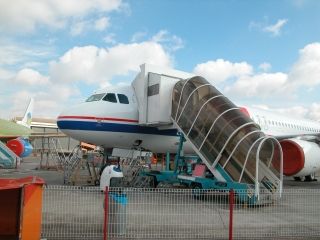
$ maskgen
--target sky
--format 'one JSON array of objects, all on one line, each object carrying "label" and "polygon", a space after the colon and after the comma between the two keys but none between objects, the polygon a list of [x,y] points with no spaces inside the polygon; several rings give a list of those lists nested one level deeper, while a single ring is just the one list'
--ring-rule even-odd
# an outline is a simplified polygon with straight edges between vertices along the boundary
[{"label": "sky", "polygon": [[238,105],[252,106],[279,112],[287,115],[320,120],[320,0],[274,0],[264,1],[242,0],[88,0],[0,0],[0,118],[10,119],[15,116],[22,116],[30,97],[35,97],[34,117],[56,118],[62,110],[73,104],[83,101],[95,90],[104,87],[120,85],[129,85],[137,73],[141,64],[146,63],[173,68],[203,76],[211,83]]}]

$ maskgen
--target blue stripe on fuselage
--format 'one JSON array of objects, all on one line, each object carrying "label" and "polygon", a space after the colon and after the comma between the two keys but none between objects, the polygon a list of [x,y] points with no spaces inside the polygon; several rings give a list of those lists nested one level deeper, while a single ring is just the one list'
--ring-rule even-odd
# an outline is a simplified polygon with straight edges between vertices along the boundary
[{"label": "blue stripe on fuselage", "polygon": [[81,121],[62,121],[60,120],[56,122],[59,128],[59,129],[74,130],[100,131],[113,132],[123,132],[130,133],[147,134],[162,135],[173,136],[177,136],[177,131],[176,129],[172,129],[160,130],[158,128],[154,127],[148,127],[131,124],[106,123],[89,122]]}]

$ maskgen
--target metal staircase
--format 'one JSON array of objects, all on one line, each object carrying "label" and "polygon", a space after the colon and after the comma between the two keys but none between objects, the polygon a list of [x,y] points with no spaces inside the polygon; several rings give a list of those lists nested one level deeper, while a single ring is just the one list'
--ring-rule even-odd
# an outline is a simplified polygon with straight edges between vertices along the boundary
[{"label": "metal staircase", "polygon": [[65,160],[66,159],[65,152],[62,148],[61,144],[60,143],[59,138],[57,138],[49,136],[44,136],[42,137],[41,138],[41,148],[39,149],[40,157],[40,168],[43,169],[49,169],[53,168],[58,170],[59,169],[63,169]]},{"label": "metal staircase", "polygon": [[66,158],[65,158],[63,170],[64,170],[64,183],[67,184],[71,182],[71,179],[74,172],[77,167],[80,163],[82,159],[83,156],[81,146],[79,145],[78,144]]},{"label": "metal staircase", "polygon": [[[139,188],[146,187],[150,187],[152,179],[150,177],[144,176],[139,176],[139,175],[141,171],[144,167],[140,162],[140,161],[142,157],[142,153],[140,149],[140,155],[138,156],[134,156],[134,151],[132,151],[132,153],[130,157],[129,156],[127,157],[129,161],[128,165],[126,167],[125,165],[124,173],[125,179],[124,177],[123,185],[129,187],[135,187]],[[144,153],[144,158],[149,159],[149,160],[145,162],[150,162],[151,154],[152,154],[151,152],[149,157],[148,153]]]},{"label": "metal staircase", "polygon": [[194,77],[186,80],[182,80],[176,83],[173,90],[172,99],[172,107],[171,118],[175,126],[191,144],[193,149],[206,165],[215,177],[217,179],[222,182],[230,181],[247,184],[248,188],[254,191],[256,197],[259,198],[261,192],[267,192],[271,195],[276,195],[280,196],[282,191],[282,150],[280,144],[275,138],[264,135],[259,126],[243,112],[243,110],[235,105],[202,77]]},{"label": "metal staircase", "polygon": [[64,184],[80,185],[78,184],[85,185],[98,185],[100,178],[98,171],[101,167],[102,161],[99,161],[99,163],[95,162],[95,156],[101,160],[101,152],[83,150],[81,145],[77,145],[72,151],[65,159],[64,166]]}]

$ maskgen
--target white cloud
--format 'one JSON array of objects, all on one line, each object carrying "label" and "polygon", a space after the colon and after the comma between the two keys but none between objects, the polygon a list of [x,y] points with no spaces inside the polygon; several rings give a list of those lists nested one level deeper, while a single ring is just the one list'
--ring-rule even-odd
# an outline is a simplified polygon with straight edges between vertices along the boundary
[{"label": "white cloud", "polygon": [[77,96],[77,92],[78,93],[76,89],[65,86],[59,87],[59,89],[57,86],[51,90],[50,88],[47,92],[39,92],[34,96],[35,102],[34,112],[36,117],[55,118],[58,116],[62,109],[66,108],[66,102],[70,103],[70,99],[71,95],[76,96]]},{"label": "white cloud", "polygon": [[284,93],[284,88],[288,80],[288,75],[280,72],[278,73],[263,73],[255,75],[249,76],[245,76],[238,78],[234,84],[226,87],[223,92],[231,96],[240,96],[243,98],[249,98],[258,96],[266,98],[267,97],[274,96],[278,94],[283,95]]},{"label": "white cloud", "polygon": [[253,104],[252,107],[257,108],[259,108],[265,110],[270,110],[269,106],[265,104]]},{"label": "white cloud", "polygon": [[0,31],[17,32],[33,32],[38,25],[42,25],[55,28],[61,28],[66,26],[70,18],[78,18],[80,19],[86,17],[94,12],[99,12],[103,13],[118,10],[123,6],[121,0],[110,0],[106,1],[102,0],[45,0],[47,1],[39,0],[16,0],[14,1],[0,1]]},{"label": "white cloud", "polygon": [[24,113],[31,97],[34,97],[34,95],[31,91],[25,90],[20,90],[22,91],[17,91],[14,96],[16,97],[10,99],[10,105],[9,103],[10,108],[9,113],[8,111],[7,116],[11,116],[8,118],[12,119],[11,118],[19,116],[23,116]]},{"label": "white cloud", "polygon": [[15,65],[19,65],[23,67],[31,66],[36,64],[39,66],[41,61],[46,60],[50,56],[55,55],[53,48],[50,44],[44,43],[45,44],[40,43],[35,46],[31,46],[22,42],[17,42],[11,39],[0,38],[0,66],[12,68]]},{"label": "white cloud", "polygon": [[320,121],[320,103],[312,103],[312,104],[309,111],[308,116],[312,119],[319,121]]},{"label": "white cloud", "polygon": [[79,98],[80,92],[75,85],[60,83],[54,83],[50,81],[50,77],[41,75],[40,73],[33,69],[21,69],[15,76],[0,82],[0,88],[3,83],[6,83],[4,89],[1,89],[2,96],[10,95],[8,96],[15,96],[8,98],[0,104],[5,105],[5,111],[1,113],[2,109],[0,107],[0,116],[4,118],[10,119],[16,116],[22,116],[28,102],[31,97],[35,97],[35,107],[34,112],[36,117],[50,117],[55,118],[65,106],[66,102],[72,102],[72,99]]},{"label": "white cloud", "polygon": [[283,108],[271,107],[267,105],[252,105],[252,107],[258,108],[266,110],[295,118],[306,118],[311,119],[316,121],[320,121],[320,103],[312,103],[310,107],[303,106],[299,105],[292,106]]},{"label": "white cloud", "polygon": [[71,25],[70,29],[70,33],[72,36],[76,36],[82,34],[89,25],[90,24],[86,21],[80,21],[78,22],[77,22]]},{"label": "white cloud", "polygon": [[193,71],[196,75],[200,75],[204,77],[210,82],[214,84],[225,81],[226,80],[230,78],[237,78],[246,75],[251,75],[253,70],[252,66],[245,62],[235,63],[230,62],[222,59],[218,59],[214,61],[210,61],[196,65],[196,66]]},{"label": "white cloud", "polygon": [[110,18],[105,17],[101,17],[103,18],[97,19],[94,23],[94,28],[98,31],[102,31],[106,29],[109,25],[110,24],[109,19]]},{"label": "white cloud", "polygon": [[246,62],[234,63],[221,59],[210,61],[196,65],[193,72],[206,78],[212,83],[222,86],[224,81],[229,79],[228,84],[222,91],[229,96],[236,96],[237,99],[254,98],[267,98],[271,99],[275,98],[288,99],[292,99],[296,97],[298,92],[305,91],[312,91],[320,85],[320,43],[317,42],[306,45],[303,49],[300,50],[300,55],[296,63],[292,66],[291,70],[287,73],[278,72],[274,73],[264,73],[270,70],[272,64],[265,62],[259,65],[258,69],[263,70],[262,74],[254,72],[253,67]]},{"label": "white cloud", "polygon": [[109,20],[107,17],[103,17],[96,20],[93,19],[80,21],[75,21],[70,27],[70,34],[73,36],[81,35],[82,34],[93,30],[93,29],[97,31],[102,31],[104,30],[110,25]]},{"label": "white cloud", "polygon": [[258,68],[265,72],[268,72],[271,68],[272,67],[270,63],[266,62],[264,62],[260,64]]},{"label": "white cloud", "polygon": [[22,116],[24,112],[30,98],[32,97],[35,99],[34,116],[39,117],[46,117],[55,118],[65,107],[67,101],[68,103],[72,102],[71,98],[75,98],[79,97],[80,93],[78,89],[73,86],[62,84],[53,84],[49,83],[49,84],[41,87],[41,90],[35,91],[30,90],[32,89],[24,88],[23,90],[19,90],[15,92],[15,97],[10,99],[10,108],[6,114],[6,118],[12,118],[16,116]]},{"label": "white cloud", "polygon": [[145,37],[147,34],[147,32],[136,32],[136,34],[135,32],[131,38],[131,42],[134,42],[141,41],[141,39]]},{"label": "white cloud", "polygon": [[271,33],[274,36],[279,36],[281,33],[281,31],[284,26],[288,21],[288,19],[279,19],[275,24],[266,26],[263,29],[263,31]]},{"label": "white cloud", "polygon": [[15,73],[6,69],[4,69],[0,68],[0,80],[4,79],[8,79],[13,77],[15,74]]},{"label": "white cloud", "polygon": [[116,44],[117,42],[115,38],[117,36],[113,33],[111,33],[107,35],[103,38],[104,42],[106,42],[108,44]]},{"label": "white cloud", "polygon": [[277,108],[272,110],[276,112],[277,112],[286,116],[288,116],[298,118],[305,118],[309,112],[310,110],[308,108],[301,106],[291,106],[293,107],[281,108]]},{"label": "white cloud", "polygon": [[290,87],[295,89],[301,86],[313,87],[320,84],[320,42],[309,44],[299,51],[300,55],[298,60],[293,66],[289,74],[290,83]]},{"label": "white cloud", "polygon": [[151,39],[152,42],[160,43],[164,45],[167,49],[171,51],[175,51],[184,47],[184,45],[183,40],[179,37],[175,35],[171,35],[167,30],[160,30],[159,32],[154,35]]},{"label": "white cloud", "polygon": [[[23,102],[27,102],[32,95],[35,99],[35,116],[42,117],[54,117],[63,109],[66,104],[70,105],[84,98],[78,87],[87,84],[93,89],[105,85],[109,86],[114,84],[110,79],[116,79],[118,85],[128,84],[128,75],[131,80],[139,69],[140,64],[146,63],[168,67],[172,67],[172,57],[169,51],[160,43],[155,41],[150,40],[138,43],[118,44],[109,48],[100,48],[96,46],[91,46],[75,47],[69,50],[58,59],[49,62],[48,76],[43,76],[40,72],[36,70],[39,66],[37,61],[29,61],[25,64],[28,66],[15,73],[0,66],[0,77],[5,81],[0,81],[0,87],[2,96],[8,96],[14,94],[20,97],[14,99],[14,103],[11,98],[0,104],[6,108],[5,113],[0,113],[1,116],[11,116],[21,115],[24,109]],[[13,47],[14,50],[7,51],[12,57],[10,61],[1,65],[10,65],[7,63],[13,63],[20,66],[24,65],[23,61],[29,57],[27,53],[19,55],[19,48]],[[12,87],[1,89],[5,85],[12,80]],[[36,55],[49,57],[40,51]],[[112,39],[115,35],[109,35]],[[33,49],[28,49],[31,53]],[[122,80],[119,76],[123,76]]]},{"label": "white cloud", "polygon": [[262,22],[251,21],[249,24],[249,30],[258,30],[263,32],[272,33],[270,34],[275,37],[281,35],[283,27],[288,23],[288,19],[280,19],[274,24],[270,24],[268,20],[268,17],[264,17],[264,21]]},{"label": "white cloud", "polygon": [[1,42],[0,47],[0,65],[10,65],[18,63],[23,61],[25,54],[24,54],[19,50],[22,50],[22,48],[16,45],[5,43]]},{"label": "white cloud", "polygon": [[34,70],[29,68],[26,68],[19,71],[13,80],[14,82],[25,85],[34,85],[32,86],[40,85],[44,85],[49,83],[49,78],[40,74],[40,73]]},{"label": "white cloud", "polygon": [[[313,43],[307,45],[299,52],[300,54],[299,58],[288,73],[259,73],[257,74],[252,72],[244,76],[236,76],[236,81],[225,88],[226,93],[234,95],[231,96],[241,96],[249,98],[258,97],[270,98],[277,97],[281,97],[284,99],[292,99],[298,91],[307,90],[311,91],[315,88],[320,85],[320,43]],[[219,74],[226,72],[231,74],[231,70],[224,71],[222,70],[214,72],[215,66],[207,65],[208,71],[211,71],[211,74],[207,73],[207,75],[218,78]],[[267,71],[272,66],[268,63],[264,63],[259,66],[260,69]],[[227,74],[221,75],[225,77],[220,77],[220,79],[226,79]],[[205,75],[206,71],[200,71]]]},{"label": "white cloud", "polygon": [[168,35],[169,35],[167,30],[160,30],[159,32],[152,37],[152,41],[157,42],[164,42],[169,40]]},{"label": "white cloud", "polygon": [[160,44],[153,42],[141,42],[143,43],[119,44],[108,49],[103,48],[99,48],[95,46],[75,47],[67,52],[57,61],[52,61],[50,64],[50,76],[52,77],[52,81],[66,82],[83,81],[87,83],[98,83],[100,84],[111,79],[117,75],[126,75],[130,72],[134,71],[135,72],[139,71],[139,66],[144,63],[148,63],[163,66],[172,66],[172,61],[170,55],[166,52]]}]

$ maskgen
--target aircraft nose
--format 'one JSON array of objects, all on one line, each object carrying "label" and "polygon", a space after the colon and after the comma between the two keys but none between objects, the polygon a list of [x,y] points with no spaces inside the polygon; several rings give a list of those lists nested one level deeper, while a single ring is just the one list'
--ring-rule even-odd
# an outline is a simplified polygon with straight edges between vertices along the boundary
[{"label": "aircraft nose", "polygon": [[85,106],[85,104],[80,104],[73,106],[61,112],[59,116],[57,118],[57,123],[58,127],[62,132],[66,133],[67,130],[73,130],[77,129],[77,124],[74,124],[75,122],[85,118],[89,118],[92,117],[92,113],[91,115],[87,110],[90,109]]},{"label": "aircraft nose", "polygon": [[66,128],[67,130],[66,125],[68,124],[68,120],[72,119],[72,117],[75,117],[68,111],[70,110],[64,110],[64,111],[60,113],[60,114],[57,118],[57,125],[60,130],[64,133],[66,133],[65,130]]},{"label": "aircraft nose", "polygon": [[72,106],[62,111],[58,117],[58,119],[64,118],[68,116],[79,116],[85,114],[86,114],[85,111],[85,104],[79,104]]}]

